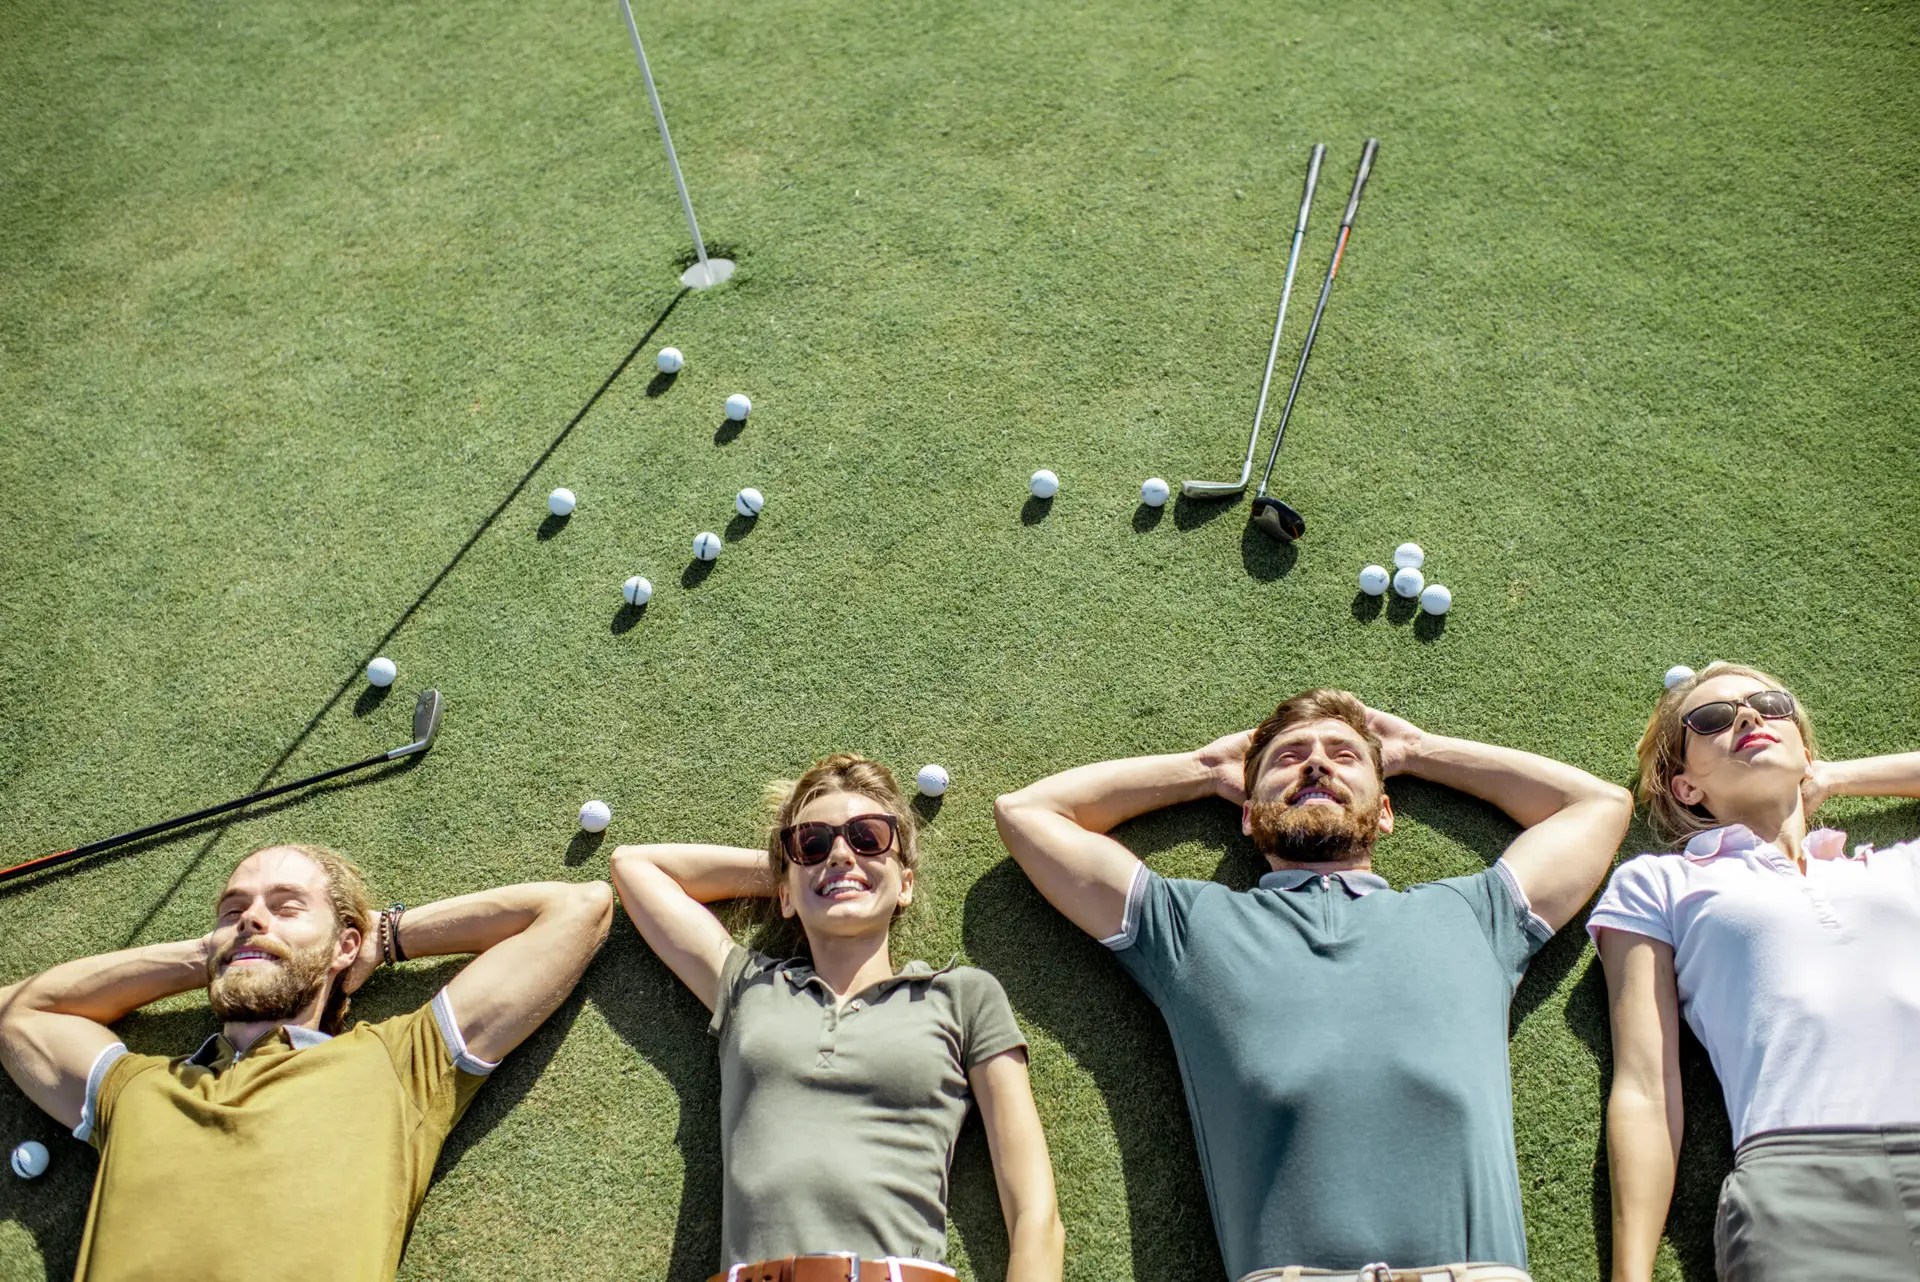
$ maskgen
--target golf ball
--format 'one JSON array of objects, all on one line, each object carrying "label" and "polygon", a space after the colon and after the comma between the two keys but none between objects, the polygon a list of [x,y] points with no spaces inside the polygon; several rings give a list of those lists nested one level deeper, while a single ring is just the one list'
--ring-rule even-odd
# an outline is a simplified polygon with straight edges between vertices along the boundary
[{"label": "golf ball", "polygon": [[1419,596],[1419,602],[1423,611],[1431,615],[1444,615],[1450,610],[1452,599],[1450,589],[1441,584],[1436,583],[1426,586]]},{"label": "golf ball", "polygon": [[551,513],[556,516],[568,516],[574,511],[577,505],[576,497],[570,489],[563,487],[553,489],[548,498],[548,506]]},{"label": "golf ball", "polygon": [[1395,549],[1393,556],[1394,565],[1398,568],[1420,568],[1424,563],[1424,551],[1417,543],[1404,542]]},{"label": "golf ball", "polygon": [[718,557],[723,546],[720,536],[712,532],[700,532],[693,541],[693,554],[699,561],[712,561]]},{"label": "golf ball", "polygon": [[1030,479],[1030,490],[1034,497],[1045,499],[1053,497],[1059,489],[1059,479],[1053,471],[1046,469],[1040,469],[1033,473]]},{"label": "golf ball", "polygon": [[1170,488],[1167,481],[1158,477],[1151,477],[1141,484],[1141,502],[1148,506],[1157,508],[1162,506],[1167,502],[1170,495]]},{"label": "golf ball", "polygon": [[663,373],[671,374],[679,372],[684,367],[684,358],[679,349],[671,346],[661,348],[656,357],[656,365],[658,370]]},{"label": "golf ball", "polygon": [[1370,596],[1380,596],[1387,590],[1390,580],[1389,572],[1382,566],[1375,564],[1363,566],[1358,575],[1358,588],[1364,593]]},{"label": "golf ball", "polygon": [[29,1140],[21,1143],[12,1150],[10,1164],[15,1175],[22,1179],[35,1179],[47,1170],[50,1159],[49,1150],[38,1141]]},{"label": "golf ball", "polygon": [[1395,593],[1404,598],[1414,598],[1419,596],[1424,586],[1424,577],[1418,568],[1409,566],[1400,568],[1392,577],[1392,586]]},{"label": "golf ball", "polygon": [[383,688],[389,686],[395,681],[397,674],[397,665],[389,658],[382,656],[371,659],[366,668],[366,678],[372,685]]},{"label": "golf ball", "polygon": [[936,764],[926,764],[919,768],[916,775],[916,785],[921,794],[935,797],[940,796],[947,791],[950,780],[948,772],[943,766]]},{"label": "golf ball", "polygon": [[1663,688],[1671,688],[1695,675],[1694,670],[1684,665],[1674,665],[1667,670],[1663,678]]},{"label": "golf ball", "polygon": [[623,598],[629,605],[642,606],[649,602],[652,592],[652,586],[649,580],[642,576],[636,575],[629,578],[624,582],[622,592]]},{"label": "golf ball", "polygon": [[588,801],[581,806],[579,814],[579,826],[584,830],[591,833],[598,833],[604,831],[610,823],[612,815],[611,809],[607,803],[597,799]]},{"label": "golf ball", "polygon": [[725,415],[728,420],[739,422],[746,420],[751,410],[751,400],[744,394],[736,393],[727,397],[725,404]]},{"label": "golf ball", "polygon": [[748,487],[739,491],[734,502],[736,512],[743,517],[754,518],[762,511],[765,505],[764,496],[756,488]]}]

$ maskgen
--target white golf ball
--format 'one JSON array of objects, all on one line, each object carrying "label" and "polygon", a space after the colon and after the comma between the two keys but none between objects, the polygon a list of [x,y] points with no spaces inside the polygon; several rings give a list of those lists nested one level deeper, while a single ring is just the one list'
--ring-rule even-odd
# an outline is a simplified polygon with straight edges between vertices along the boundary
[{"label": "white golf ball", "polygon": [[627,579],[623,584],[622,593],[624,599],[629,605],[640,606],[645,605],[650,599],[653,590],[650,581],[642,576],[636,575]]},{"label": "white golf ball", "polygon": [[551,513],[556,516],[566,516],[571,514],[577,506],[576,496],[570,489],[563,487],[553,489],[548,498],[548,506]]},{"label": "white golf ball", "polygon": [[1422,610],[1431,615],[1445,615],[1450,609],[1453,600],[1450,589],[1441,584],[1435,583],[1425,587],[1419,596],[1419,602]]},{"label": "white golf ball", "polygon": [[1694,670],[1684,665],[1674,665],[1667,670],[1663,678],[1663,688],[1670,688],[1694,676]]},{"label": "white golf ball", "polygon": [[1040,469],[1033,473],[1030,479],[1030,490],[1034,497],[1045,499],[1053,497],[1059,489],[1059,479],[1053,471],[1046,469]]},{"label": "white golf ball", "polygon": [[740,422],[746,420],[751,410],[751,400],[744,394],[736,393],[727,397],[725,404],[725,417],[731,421]]},{"label": "white golf ball", "polygon": [[764,496],[756,488],[749,487],[741,489],[736,496],[734,504],[736,512],[743,517],[754,518],[762,511],[765,505]]},{"label": "white golf ball", "polygon": [[919,768],[916,775],[916,785],[921,794],[935,797],[940,796],[947,791],[950,780],[948,772],[943,766],[936,764],[926,764]]},{"label": "white golf ball", "polygon": [[1424,563],[1424,551],[1417,543],[1404,542],[1395,549],[1393,556],[1394,565],[1398,568],[1421,568]]},{"label": "white golf ball", "polygon": [[1361,591],[1370,596],[1380,596],[1387,590],[1390,580],[1389,572],[1382,566],[1375,564],[1363,566],[1358,575],[1358,586]]},{"label": "white golf ball", "polygon": [[47,1170],[50,1160],[49,1150],[38,1141],[29,1140],[21,1143],[12,1150],[10,1163],[13,1173],[21,1179],[37,1178]]},{"label": "white golf ball", "polygon": [[1158,477],[1151,477],[1141,484],[1141,500],[1144,505],[1157,508],[1162,506],[1167,502],[1170,495],[1170,488],[1167,481]]},{"label": "white golf ball", "polygon": [[656,366],[660,372],[669,374],[676,373],[684,367],[684,358],[679,349],[671,346],[661,348],[656,357]]},{"label": "white golf ball", "polygon": [[381,656],[371,659],[366,668],[366,678],[372,685],[384,688],[389,686],[395,681],[397,674],[397,665],[389,658]]},{"label": "white golf ball", "polygon": [[588,800],[579,810],[579,826],[584,830],[591,833],[603,832],[611,822],[612,814],[610,806],[602,800]]},{"label": "white golf ball", "polygon": [[1404,598],[1414,598],[1419,596],[1425,584],[1423,574],[1416,567],[1403,567],[1396,572],[1392,579],[1392,586],[1395,593]]},{"label": "white golf ball", "polygon": [[718,557],[724,545],[719,535],[712,532],[700,532],[693,541],[693,555],[701,561],[712,561]]}]

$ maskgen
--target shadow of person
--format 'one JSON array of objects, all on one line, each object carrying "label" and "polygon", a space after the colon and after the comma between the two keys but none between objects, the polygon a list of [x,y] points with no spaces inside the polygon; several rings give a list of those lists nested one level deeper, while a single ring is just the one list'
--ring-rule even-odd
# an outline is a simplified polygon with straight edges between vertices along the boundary
[{"label": "shadow of person", "polygon": [[685,1173],[666,1282],[703,1282],[715,1270],[720,1253],[720,1208],[722,1193],[719,1111],[719,1075],[713,1040],[706,1031],[710,1013],[655,956],[629,925],[617,920],[606,944],[577,992],[593,1003],[616,1034],[668,1082],[680,1104],[674,1140]]},{"label": "shadow of person", "polygon": [[[1092,1079],[1104,1103],[1119,1150],[1131,1241],[1132,1277],[1141,1278],[1224,1275],[1208,1216],[1194,1213],[1207,1202],[1175,1058],[1159,1013],[1095,941],[1084,936],[1047,904],[1015,864],[1005,859],[977,880],[966,896],[963,939],[969,958],[998,977],[1023,1023],[1046,1031]],[[1226,848],[1240,843],[1235,811],[1204,802],[1157,812],[1124,825],[1116,834],[1144,856],[1191,839]],[[1001,1242],[990,1175],[956,1171],[951,1212],[965,1241]],[[1232,853],[1222,862],[1236,879],[1246,870],[1247,856]]]}]

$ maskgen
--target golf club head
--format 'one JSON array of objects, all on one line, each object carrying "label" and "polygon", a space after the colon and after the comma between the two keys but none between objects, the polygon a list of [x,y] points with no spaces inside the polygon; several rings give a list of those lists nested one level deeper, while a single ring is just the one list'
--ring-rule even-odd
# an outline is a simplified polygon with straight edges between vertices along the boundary
[{"label": "golf club head", "polygon": [[1252,504],[1251,523],[1274,539],[1289,542],[1296,540],[1304,534],[1306,526],[1304,519],[1297,511],[1280,499],[1270,496],[1256,497]]},{"label": "golf club head", "polygon": [[438,689],[426,689],[418,696],[413,717],[414,745],[423,752],[430,747],[438,731],[444,705],[443,699]]},{"label": "golf club head", "polygon": [[1183,496],[1197,498],[1222,498],[1236,496],[1243,492],[1247,484],[1247,479],[1243,477],[1239,482],[1187,480],[1181,483],[1181,492]]}]

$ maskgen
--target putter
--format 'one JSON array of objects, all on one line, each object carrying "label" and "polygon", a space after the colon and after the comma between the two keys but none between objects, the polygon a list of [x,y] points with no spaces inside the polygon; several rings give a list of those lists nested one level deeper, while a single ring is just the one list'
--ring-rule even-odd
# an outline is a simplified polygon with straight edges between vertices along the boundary
[{"label": "putter", "polygon": [[1324,144],[1315,144],[1312,150],[1301,204],[1288,258],[1284,284],[1256,410],[1256,415],[1239,478],[1236,482],[1188,480],[1182,482],[1181,491],[1184,496],[1200,498],[1226,497],[1242,493],[1248,483],[1270,385],[1283,323],[1295,275],[1295,271],[1325,149]]},{"label": "putter", "polygon": [[43,856],[0,870],[0,882],[38,870],[45,869],[183,826],[349,773],[426,752],[437,735],[444,704],[440,692],[430,688],[419,695],[413,714],[413,741],[366,759],[267,789],[230,801],[60,852]]},{"label": "putter", "polygon": [[1379,145],[1377,139],[1367,139],[1340,229],[1337,244],[1315,308],[1260,485],[1252,504],[1251,523],[1275,539],[1293,541],[1304,535],[1306,524],[1300,513],[1282,500],[1267,494],[1267,488],[1339,265],[1348,241],[1359,201]]}]

